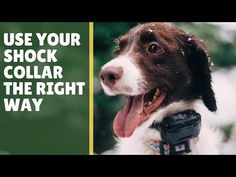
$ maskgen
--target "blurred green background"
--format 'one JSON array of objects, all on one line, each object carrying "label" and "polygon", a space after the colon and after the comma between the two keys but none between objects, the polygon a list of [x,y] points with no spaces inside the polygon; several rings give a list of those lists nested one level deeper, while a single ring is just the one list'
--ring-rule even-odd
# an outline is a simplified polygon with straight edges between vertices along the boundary
[{"label": "blurred green background", "polygon": [[[12,50],[14,48],[19,49],[21,48],[26,49],[31,48],[38,50],[42,48],[47,49],[58,49],[56,56],[59,62],[55,63],[41,63],[37,62],[33,63],[25,63],[21,65],[37,65],[41,68],[45,65],[56,65],[63,66],[63,79],[59,80],[55,79],[51,80],[37,80],[46,82],[49,81],[76,82],[83,81],[86,83],[83,96],[37,96],[36,98],[42,97],[44,100],[41,106],[41,112],[5,112],[3,108],[4,89],[2,84],[0,86],[0,101],[0,154],[88,154],[88,141],[89,137],[88,130],[89,113],[88,98],[88,88],[89,84],[88,79],[89,75],[88,71],[89,59],[89,28],[88,23],[0,23],[0,52],[1,56],[0,63],[0,70],[1,74],[0,81],[1,83],[5,80],[3,76],[3,69],[7,64],[3,62],[3,52],[6,48],[3,43],[3,32],[11,32],[15,33],[20,32],[27,32],[34,33],[38,32],[43,33],[68,33],[72,32],[76,33],[80,33],[81,37],[80,41],[81,43],[80,47],[72,46],[63,47],[59,45],[52,47],[46,45],[43,47],[39,47],[36,42],[33,47],[11,47]],[[14,66],[20,64],[14,62]],[[23,96],[26,98],[31,98],[28,96]],[[37,41],[33,38],[33,42]]]},{"label": "blurred green background", "polygon": [[[113,119],[118,110],[122,107],[123,101],[123,97],[118,96],[114,97],[107,97],[102,90],[98,78],[98,74],[100,70],[101,66],[111,59],[114,47],[114,40],[119,36],[127,32],[131,28],[137,25],[138,23],[131,22],[133,23],[95,23],[94,42],[95,46],[94,72],[95,74],[94,79],[95,87],[94,85],[95,95],[94,103],[95,127],[94,133],[95,137],[95,152],[100,153],[111,148],[115,142],[112,126]],[[232,30],[228,30],[221,27],[227,27],[227,25],[223,23],[219,24],[209,23],[173,23],[187,32],[192,33],[196,35],[205,41],[208,45],[211,58],[214,63],[213,69],[217,70],[221,68],[225,68],[228,69],[236,65],[236,28]],[[229,136],[233,125],[227,125],[221,127],[227,138]]]}]

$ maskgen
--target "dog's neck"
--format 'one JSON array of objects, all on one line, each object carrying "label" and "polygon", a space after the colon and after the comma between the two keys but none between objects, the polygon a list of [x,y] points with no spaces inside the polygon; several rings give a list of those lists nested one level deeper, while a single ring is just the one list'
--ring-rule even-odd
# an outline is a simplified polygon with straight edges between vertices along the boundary
[{"label": "dog's neck", "polygon": [[[150,149],[153,153],[154,154],[159,154],[160,150],[160,139],[161,141],[160,133],[155,129],[151,129],[150,126],[154,121],[160,122],[166,117],[177,113],[180,112],[191,109],[193,110],[195,109],[195,105],[197,101],[192,101],[194,102],[189,103],[182,101],[178,101],[180,102],[175,102],[153,113],[148,120],[139,127],[135,132],[134,136],[135,136],[143,142],[146,147]],[[169,149],[168,145],[167,147],[166,145],[164,150],[168,153]]]}]

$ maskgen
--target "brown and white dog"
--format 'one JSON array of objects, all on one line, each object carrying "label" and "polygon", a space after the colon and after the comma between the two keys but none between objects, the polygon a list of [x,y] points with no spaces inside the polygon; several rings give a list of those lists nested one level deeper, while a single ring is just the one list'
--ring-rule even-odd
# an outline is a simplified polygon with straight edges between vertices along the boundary
[{"label": "brown and white dog", "polygon": [[[109,62],[102,67],[100,74],[101,84],[106,94],[111,96],[116,95],[126,95],[126,102],[122,110],[118,112],[114,120],[113,127],[114,131],[118,138],[118,143],[115,149],[109,152],[120,154],[158,154],[160,153],[148,145],[149,142],[159,142],[161,138],[157,130],[149,128],[153,121],[161,121],[164,117],[189,109],[197,110],[196,106],[199,104],[205,105],[209,111],[214,112],[217,110],[216,102],[213,90],[211,84],[211,74],[208,56],[203,42],[195,36],[187,34],[182,30],[174,26],[167,23],[148,23],[134,27],[126,34],[117,39],[117,47],[114,53],[115,57]],[[200,134],[197,138],[190,140],[191,154],[217,154],[217,137],[207,126],[202,116],[202,126]]]}]

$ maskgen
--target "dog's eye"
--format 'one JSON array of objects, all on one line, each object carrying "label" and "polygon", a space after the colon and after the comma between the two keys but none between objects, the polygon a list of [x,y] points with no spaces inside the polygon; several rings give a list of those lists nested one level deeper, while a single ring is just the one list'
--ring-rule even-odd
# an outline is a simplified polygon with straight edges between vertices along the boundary
[{"label": "dog's eye", "polygon": [[151,43],[148,48],[148,52],[151,53],[156,53],[160,51],[161,49],[161,47],[156,43]]}]

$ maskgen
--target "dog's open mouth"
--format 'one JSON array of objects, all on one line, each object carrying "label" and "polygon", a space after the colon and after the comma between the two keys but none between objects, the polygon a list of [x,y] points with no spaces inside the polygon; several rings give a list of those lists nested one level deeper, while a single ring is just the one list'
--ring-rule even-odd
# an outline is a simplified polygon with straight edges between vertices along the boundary
[{"label": "dog's open mouth", "polygon": [[152,112],[159,108],[161,104],[165,98],[167,93],[166,89],[162,89],[156,88],[145,94],[136,96],[127,96],[126,98],[126,102],[122,110],[118,112],[116,116],[113,124],[113,128],[115,133],[118,137],[130,137],[133,133],[137,127],[147,120]]}]

